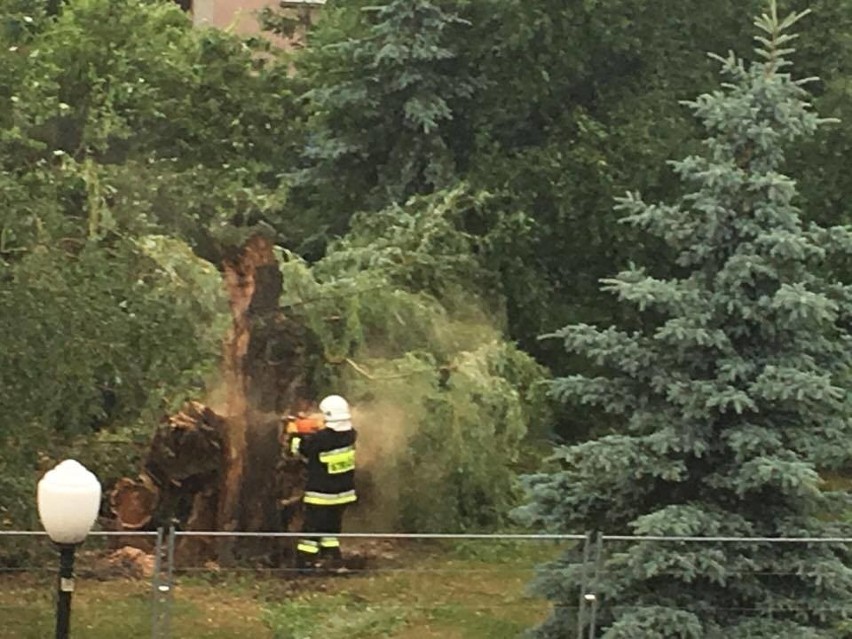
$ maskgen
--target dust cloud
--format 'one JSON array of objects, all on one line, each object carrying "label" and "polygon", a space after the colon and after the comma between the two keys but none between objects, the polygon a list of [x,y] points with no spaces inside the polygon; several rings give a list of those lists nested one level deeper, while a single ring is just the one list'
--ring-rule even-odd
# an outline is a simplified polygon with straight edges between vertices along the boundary
[{"label": "dust cloud", "polygon": [[396,402],[380,400],[352,407],[353,423],[358,432],[356,484],[359,494],[359,500],[347,523],[347,527],[354,532],[386,532],[396,530],[399,517],[399,492],[400,482],[407,481],[400,473],[398,462],[404,455],[417,424],[417,417]]}]

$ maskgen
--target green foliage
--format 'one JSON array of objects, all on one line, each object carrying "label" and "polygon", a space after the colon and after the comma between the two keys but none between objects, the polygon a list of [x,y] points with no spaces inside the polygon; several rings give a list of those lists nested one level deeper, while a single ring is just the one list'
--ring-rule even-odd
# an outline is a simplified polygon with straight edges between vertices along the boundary
[{"label": "green foliage", "polygon": [[[774,0],[756,23],[759,62],[746,67],[737,56],[717,57],[727,81],[722,88],[688,103],[707,131],[703,153],[672,163],[687,192],[676,205],[649,205],[632,193],[618,202],[626,222],[665,241],[681,275],[657,277],[635,266],[603,282],[605,288],[644,316],[641,330],[600,329],[584,324],[569,325],[556,334],[568,350],[585,357],[595,372],[554,379],[551,392],[559,399],[609,412],[622,422],[621,432],[556,451],[560,471],[529,477],[530,502],[520,514],[547,529],[571,531],[595,529],[644,535],[727,536],[831,536],[847,501],[841,494],[822,492],[818,470],[848,464],[846,441],[850,435],[850,287],[823,273],[825,258],[852,250],[850,228],[805,226],[795,202],[796,184],[782,173],[787,145],[814,134],[821,122],[808,105],[802,81],[793,80],[788,71],[792,25],[804,14],[778,19]],[[826,636],[849,611],[850,573],[847,552],[840,547],[731,545],[707,544],[670,553],[637,544],[609,556],[600,586],[598,619],[602,637]],[[568,557],[538,581],[539,592],[568,607],[577,599],[574,588],[580,567]],[[565,607],[538,630],[539,637],[567,637]]]},{"label": "green foliage", "polygon": [[315,386],[345,393],[359,409],[358,426],[364,432],[361,461],[375,513],[370,520],[409,530],[427,531],[493,527],[500,524],[517,497],[512,478],[528,429],[548,423],[548,407],[541,384],[545,372],[532,359],[501,339],[498,317],[483,312],[483,298],[477,294],[476,270],[483,270],[474,252],[489,239],[474,236],[462,229],[459,216],[478,200],[456,189],[376,214],[356,218],[350,236],[333,246],[327,257],[311,268],[291,255],[283,260],[285,307],[302,316],[322,346],[324,358]]},{"label": "green foliage", "polygon": [[118,424],[133,425],[143,434],[151,430],[138,422],[141,416],[150,420],[184,399],[186,393],[198,393],[218,360],[225,310],[219,275],[209,264],[198,259],[180,241],[149,237],[131,245],[122,244],[105,251],[90,246],[76,255],[45,248],[32,252],[10,269],[11,279],[0,286],[0,327],[6,339],[0,355],[0,382],[5,390],[0,400],[0,438],[5,443],[0,459],[13,470],[19,490],[5,492],[0,504],[5,526],[29,526],[37,460],[43,464],[72,453],[68,443],[78,440],[77,457],[95,462],[92,466],[104,480],[117,475],[116,463],[125,471],[132,463],[134,450],[126,446],[126,454],[115,456],[116,449],[101,451],[97,441],[90,441],[93,432]]},{"label": "green foliage", "polygon": [[[228,223],[246,225],[274,215],[279,196],[277,175],[296,138],[288,135],[297,119],[288,96],[287,69],[267,53],[262,62],[258,47],[214,30],[196,30],[175,5],[157,2],[128,2],[124,0],[79,0],[69,5],[56,21],[39,22],[40,30],[2,53],[14,71],[7,90],[10,121],[0,140],[0,179],[11,184],[8,190],[17,198],[44,197],[37,219],[48,235],[86,232],[87,237],[101,238],[112,232],[140,234],[159,229],[180,234],[208,252],[219,228]],[[32,218],[3,219],[7,251],[27,242],[34,232]]]},{"label": "green foliage", "polygon": [[503,271],[511,333],[523,347],[549,365],[566,364],[565,355],[548,343],[537,342],[536,337],[569,321],[608,322],[625,314],[598,291],[597,280],[612,271],[613,265],[630,257],[666,264],[667,254],[628,227],[618,225],[611,206],[613,196],[630,185],[655,195],[670,195],[675,184],[665,160],[695,139],[694,129],[677,107],[677,99],[707,89],[711,68],[700,51],[719,46],[735,46],[743,41],[741,23],[730,18],[743,10],[743,1],[709,3],[691,0],[567,2],[470,2],[474,30],[461,55],[479,74],[483,88],[471,109],[476,145],[471,151],[466,178],[477,187],[502,195],[506,209],[524,211],[531,220],[529,231],[516,243]]},{"label": "green foliage", "polygon": [[[456,179],[456,153],[463,140],[455,113],[469,102],[475,83],[447,43],[460,43],[471,25],[440,3],[399,1],[368,10],[334,9],[311,39],[314,49],[299,62],[300,76],[290,80],[288,64],[267,48],[214,30],[194,29],[183,13],[169,3],[121,0],[74,0],[51,18],[32,3],[0,0],[3,27],[0,59],[0,296],[4,334],[0,436],[10,445],[1,460],[25,480],[2,502],[4,525],[25,525],[35,472],[59,455],[75,454],[106,480],[130,470],[139,451],[129,443],[124,455],[112,455],[114,441],[145,439],[152,416],[203,390],[205,379],[216,362],[225,315],[218,273],[197,254],[214,263],[258,225],[274,226],[283,245],[298,246],[330,224],[340,230],[363,202],[378,210],[355,217],[352,234],[335,241],[327,257],[311,269],[295,255],[285,260],[285,306],[319,336],[317,387],[343,386],[368,406],[392,397],[416,415],[401,441],[413,443],[382,472],[400,473],[420,463],[448,482],[432,513],[395,513],[393,523],[410,528],[431,526],[443,516],[450,528],[481,526],[499,522],[512,500],[511,470],[527,427],[547,428],[546,403],[536,383],[544,372],[499,335],[505,321],[495,264],[528,223],[522,215],[502,213],[487,195],[470,189],[438,190]],[[358,149],[346,158],[319,153],[308,183],[321,186],[322,216],[292,205],[280,176],[291,173],[304,145],[303,103],[311,114],[309,155],[341,141]],[[325,181],[352,165],[354,179],[329,189]],[[372,380],[364,374],[416,380],[416,387]],[[369,108],[358,110],[350,90]],[[400,494],[398,503],[423,496]],[[432,197],[408,197],[437,190]]]},{"label": "green foliage", "polygon": [[[639,317],[600,292],[597,281],[630,258],[664,271],[673,263],[663,242],[643,237],[631,226],[618,225],[610,203],[614,196],[630,186],[660,200],[675,196],[678,181],[665,160],[696,150],[701,135],[677,101],[709,89],[713,80],[712,63],[702,53],[707,50],[748,51],[750,36],[745,14],[760,7],[758,0],[598,0],[594,2],[469,0],[449,7],[432,3],[454,20],[420,35],[436,41],[430,55],[449,51],[447,63],[397,65],[416,41],[407,26],[388,32],[382,25],[391,25],[390,12],[411,6],[426,13],[426,3],[383,2],[378,10],[361,10],[368,2],[329,2],[303,53],[296,57],[300,86],[312,116],[306,124],[308,145],[298,186],[287,207],[288,247],[309,247],[311,260],[319,257],[356,211],[381,209],[388,200],[380,176],[399,176],[404,167],[434,163],[452,168],[452,176],[493,195],[492,205],[527,216],[523,230],[489,268],[499,274],[511,337],[548,366],[577,364],[553,343],[535,339],[569,321],[639,325]],[[845,124],[822,132],[792,151],[790,162],[799,176],[806,218],[830,225],[847,218],[850,186],[843,160],[849,137],[846,70],[850,53],[846,28],[852,7],[848,2],[790,0],[792,8],[814,7],[818,17],[807,24],[800,58],[804,75],[820,75],[825,79],[811,88],[822,113],[841,116]],[[431,81],[453,116],[438,123],[441,148],[406,143],[417,131],[405,127],[403,102],[412,94],[392,91],[408,71]],[[566,416],[563,433],[573,438],[580,436],[581,420]],[[471,97],[451,93],[453,87],[471,87]],[[402,151],[393,163],[387,159],[394,144]]]},{"label": "green foliage", "polygon": [[216,260],[231,228],[255,224],[273,213],[279,199],[278,166],[292,140],[277,143],[270,130],[286,137],[294,118],[287,95],[287,69],[256,45],[216,31],[194,29],[184,13],[170,3],[117,0],[76,0],[51,19],[32,2],[0,1],[0,322],[5,340],[0,356],[2,464],[21,480],[0,499],[3,526],[29,527],[36,471],[73,451],[105,479],[127,471],[138,453],[130,446],[123,457],[100,443],[112,434],[131,441],[150,433],[152,417],[201,392],[218,359],[227,310],[218,271],[192,250]]},{"label": "green foliage", "polygon": [[[517,502],[513,472],[531,420],[523,405],[536,399],[530,387],[541,378],[541,372],[525,355],[508,345],[493,342],[456,355],[445,369],[446,380],[428,369],[418,374],[367,385],[364,381],[350,378],[349,385],[357,397],[364,396],[380,403],[387,402],[403,407],[408,423],[390,426],[403,428],[408,443],[378,467],[376,481],[383,486],[396,486],[397,493],[390,496],[399,503],[399,526],[408,531],[491,530],[505,523],[505,515]],[[404,481],[415,476],[417,481]]]},{"label": "green foliage", "polygon": [[[84,433],[93,426],[132,416],[156,395],[155,388],[184,387],[198,362],[209,361],[217,349],[217,340],[201,332],[216,310],[210,298],[196,298],[192,280],[184,280],[133,253],[131,247],[122,247],[109,255],[97,250],[85,250],[70,259],[63,251],[35,251],[16,265],[12,281],[0,289],[4,311],[0,317],[7,340],[2,356],[1,380],[6,391],[0,401],[2,434],[13,432],[17,425],[38,422],[68,433]],[[218,283],[218,273],[205,272]],[[188,261],[182,265],[189,270],[195,266]]]},{"label": "green foliage", "polygon": [[[797,45],[797,67],[802,76],[820,76],[820,80],[811,85],[815,107],[822,115],[840,118],[840,124],[822,129],[811,139],[791,150],[791,172],[797,175],[801,194],[811,217],[822,224],[847,223],[851,220],[848,172],[844,171],[842,159],[852,148],[852,103],[849,99],[849,88],[847,78],[848,61],[852,55],[852,44],[843,25],[848,21],[851,8],[848,3],[825,0],[816,0],[806,3],[796,2],[792,5],[798,8],[808,7],[813,11],[805,26],[807,30]],[[850,273],[849,262],[844,265],[843,272]]]},{"label": "green foliage", "polygon": [[[361,209],[378,210],[392,203],[404,203],[411,195],[431,192],[451,185],[457,172],[453,148],[458,145],[456,114],[471,99],[475,86],[470,71],[459,65],[452,44],[462,38],[469,25],[444,3],[428,0],[390,0],[375,7],[344,7],[321,21],[304,56],[297,59],[297,67],[308,88],[304,96],[312,117],[304,171],[297,176],[296,199],[330,223],[333,230],[340,231],[350,215]],[[348,20],[355,23],[341,30]]]},{"label": "green foliage", "polygon": [[523,215],[502,213],[488,193],[475,191],[467,185],[462,184],[430,196],[413,197],[404,206],[392,205],[382,211],[358,213],[353,217],[351,231],[332,245],[329,255],[317,265],[319,277],[329,271],[340,274],[377,273],[394,285],[409,290],[422,291],[439,298],[445,303],[457,298],[462,306],[466,294],[474,294],[498,311],[502,305],[501,289],[495,264],[499,263],[500,255],[512,241],[513,236],[523,233],[527,222]]}]

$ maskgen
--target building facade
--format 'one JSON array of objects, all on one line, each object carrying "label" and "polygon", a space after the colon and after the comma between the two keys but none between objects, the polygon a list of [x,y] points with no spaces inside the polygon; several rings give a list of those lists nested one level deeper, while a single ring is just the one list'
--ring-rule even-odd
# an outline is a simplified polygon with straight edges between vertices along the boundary
[{"label": "building facade", "polygon": [[[259,34],[260,28],[257,17],[258,12],[268,7],[277,6],[290,14],[302,24],[307,25],[313,21],[326,0],[180,0],[179,4],[192,15],[193,23],[197,26],[211,26],[231,31],[237,34],[246,36]],[[292,46],[293,41],[284,41],[278,43]],[[297,42],[299,35],[298,31],[293,39]]]}]

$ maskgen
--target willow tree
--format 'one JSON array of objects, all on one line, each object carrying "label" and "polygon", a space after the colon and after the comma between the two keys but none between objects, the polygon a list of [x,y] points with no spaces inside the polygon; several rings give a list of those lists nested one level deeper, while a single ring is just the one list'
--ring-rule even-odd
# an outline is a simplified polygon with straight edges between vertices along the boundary
[{"label": "willow tree", "polygon": [[[824,489],[819,471],[848,463],[852,426],[848,387],[852,348],[849,332],[852,289],[824,273],[827,256],[852,250],[852,233],[845,227],[803,226],[795,181],[782,173],[787,148],[814,134],[823,121],[810,109],[803,81],[789,74],[790,29],[805,13],[779,19],[774,0],[756,22],[759,61],[748,65],[733,55],[717,57],[726,80],[720,89],[688,103],[706,131],[703,153],[672,163],[686,193],[677,204],[648,204],[632,193],[618,202],[627,222],[663,240],[675,254],[678,277],[662,279],[634,266],[603,282],[606,289],[644,314],[643,329],[632,331],[573,324],[556,333],[569,351],[587,358],[598,373],[555,379],[552,394],[566,401],[597,407],[621,419],[622,431],[558,451],[559,471],[529,478],[530,502],[523,511],[534,523],[553,530],[596,530],[649,536],[830,537],[849,499]],[[850,611],[852,575],[844,548],[829,544],[704,543],[612,544],[596,587],[598,636],[609,639],[635,637],[826,637]],[[541,638],[574,637],[580,565],[568,555],[542,572],[536,588],[556,604],[553,615],[534,634]]]}]

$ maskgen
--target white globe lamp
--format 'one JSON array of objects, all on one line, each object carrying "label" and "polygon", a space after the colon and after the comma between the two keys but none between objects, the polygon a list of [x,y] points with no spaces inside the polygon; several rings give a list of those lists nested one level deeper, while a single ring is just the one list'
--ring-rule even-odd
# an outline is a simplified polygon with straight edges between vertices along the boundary
[{"label": "white globe lamp", "polygon": [[39,517],[50,539],[58,545],[60,549],[56,628],[56,639],[67,639],[69,630],[71,594],[74,588],[73,569],[76,546],[85,540],[97,517],[101,501],[102,488],[96,476],[75,460],[65,460],[44,475],[37,486],[37,502]]},{"label": "white globe lamp", "polygon": [[95,476],[76,460],[65,460],[46,473],[38,484],[37,495],[39,517],[49,537],[57,544],[78,544],[85,540],[97,517],[101,501],[101,485]]}]

